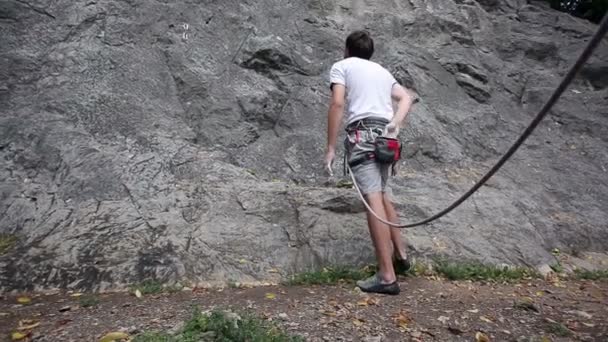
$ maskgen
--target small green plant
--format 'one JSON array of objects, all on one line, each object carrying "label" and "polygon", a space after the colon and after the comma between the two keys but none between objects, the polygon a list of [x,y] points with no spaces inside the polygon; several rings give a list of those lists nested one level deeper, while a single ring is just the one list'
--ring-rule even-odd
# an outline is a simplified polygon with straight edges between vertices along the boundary
[{"label": "small green plant", "polygon": [[413,263],[411,271],[408,273],[411,273],[416,276],[429,276],[434,275],[434,273],[432,265],[426,263],[420,262],[417,262]]},{"label": "small green plant", "polygon": [[181,291],[183,287],[180,285],[168,285],[170,286],[165,285],[159,281],[155,280],[146,280],[139,284],[134,285],[130,287],[131,292],[138,290],[140,291],[142,295],[156,294],[165,293],[173,293]]},{"label": "small green plant", "polygon": [[574,271],[574,274],[577,279],[590,280],[608,280],[608,270],[597,270],[593,271],[587,270],[580,270],[578,269]]},{"label": "small green plant", "polygon": [[562,337],[568,337],[572,335],[572,331],[562,324],[557,322],[553,322],[548,324],[547,328],[547,332],[548,332],[557,336]]},{"label": "small green plant", "polygon": [[500,267],[492,265],[488,265],[476,262],[468,262],[460,263],[445,261],[436,261],[435,266],[435,271],[440,274],[451,280],[471,280],[478,281],[482,280],[489,281],[514,281],[538,276],[535,272],[529,269],[517,267],[513,268],[509,267]]},{"label": "small green plant", "polygon": [[11,248],[16,244],[17,240],[17,239],[14,235],[6,234],[0,234],[0,255],[3,255],[10,251]]},{"label": "small green plant", "polygon": [[319,271],[309,272],[294,275],[287,281],[287,285],[322,285],[335,284],[343,282],[350,283],[373,275],[375,270],[373,267],[368,267],[361,269],[350,268],[345,266],[338,266],[334,267],[326,267]]},{"label": "small green plant", "polygon": [[183,328],[174,335],[160,332],[148,332],[135,337],[134,342],[184,342],[207,341],[243,341],[294,342],[305,341],[302,338],[288,335],[275,326],[269,323],[247,314],[240,315],[233,313],[218,311],[217,310],[210,313],[204,313],[197,309],[190,320],[186,322]]},{"label": "small green plant", "polygon": [[560,274],[564,272],[564,269],[560,262],[556,264],[550,266],[552,270],[556,273]]},{"label": "small green plant", "polygon": [[156,332],[147,332],[142,334],[135,337],[133,341],[136,342],[174,342],[181,341],[175,337],[169,334]]},{"label": "small green plant", "polygon": [[80,306],[84,308],[93,307],[99,304],[99,300],[97,297],[90,295],[88,296],[84,296],[80,297],[79,302]]}]

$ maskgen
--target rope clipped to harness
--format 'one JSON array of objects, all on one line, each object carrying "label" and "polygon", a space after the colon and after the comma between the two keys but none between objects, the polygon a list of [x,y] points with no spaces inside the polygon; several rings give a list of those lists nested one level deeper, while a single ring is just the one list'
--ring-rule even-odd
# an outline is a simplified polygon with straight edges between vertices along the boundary
[{"label": "rope clipped to harness", "polygon": [[369,212],[382,222],[394,228],[409,228],[427,224],[438,219],[447,214],[464,202],[493,176],[510,158],[530,135],[559,99],[562,94],[584,64],[602,40],[603,36],[608,32],[608,14],[606,14],[600,23],[597,30],[583,51],[545,104],[523,133],[491,169],[470,189],[458,199],[445,209],[434,215],[428,218],[418,222],[405,224],[399,224],[382,219],[379,215],[372,210],[361,192],[354,176],[351,170],[351,165],[346,165],[352,179],[353,184],[365,206]]}]

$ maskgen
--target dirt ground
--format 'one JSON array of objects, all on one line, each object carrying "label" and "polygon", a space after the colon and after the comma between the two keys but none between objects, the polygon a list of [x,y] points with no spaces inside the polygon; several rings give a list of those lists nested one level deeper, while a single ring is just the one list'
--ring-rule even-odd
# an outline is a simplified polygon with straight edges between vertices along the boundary
[{"label": "dirt ground", "polygon": [[402,294],[397,296],[366,295],[355,289],[354,285],[273,287],[212,289],[194,289],[171,294],[144,295],[141,299],[129,293],[95,294],[99,302],[88,309],[80,306],[82,299],[71,294],[38,295],[28,294],[32,301],[25,305],[17,303],[17,296],[3,296],[0,302],[0,337],[10,340],[10,334],[20,325],[40,323],[32,331],[31,338],[36,341],[98,341],[105,334],[112,331],[125,331],[134,334],[144,331],[163,331],[179,329],[182,322],[189,318],[195,305],[205,310],[214,308],[232,310],[236,312],[249,311],[280,326],[287,332],[305,337],[309,341],[485,341],[480,331],[491,341],[608,341],[608,282],[578,281],[551,283],[540,280],[510,284],[488,284],[468,282],[454,282],[437,279],[417,277],[401,279]]}]

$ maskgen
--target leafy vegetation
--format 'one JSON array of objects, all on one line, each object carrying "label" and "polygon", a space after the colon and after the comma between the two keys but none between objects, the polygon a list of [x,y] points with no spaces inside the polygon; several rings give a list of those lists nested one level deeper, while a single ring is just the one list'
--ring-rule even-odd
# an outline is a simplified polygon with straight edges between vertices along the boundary
[{"label": "leafy vegetation", "polygon": [[574,273],[575,277],[579,279],[590,280],[608,280],[608,270],[598,270],[594,271],[586,270],[575,270]]},{"label": "leafy vegetation", "polygon": [[478,281],[482,280],[511,281],[519,280],[538,276],[534,271],[527,268],[514,267],[501,267],[474,262],[462,263],[443,261],[437,261],[434,268],[437,273],[451,280],[474,280]]},{"label": "leafy vegetation", "polygon": [[288,342],[305,341],[302,338],[288,335],[275,326],[269,323],[250,315],[240,315],[218,311],[214,311],[210,313],[204,313],[197,309],[190,320],[186,322],[183,328],[174,335],[161,332],[147,332],[134,338],[133,342],[187,342],[210,341],[220,341],[224,342],[235,341],[266,342]]}]

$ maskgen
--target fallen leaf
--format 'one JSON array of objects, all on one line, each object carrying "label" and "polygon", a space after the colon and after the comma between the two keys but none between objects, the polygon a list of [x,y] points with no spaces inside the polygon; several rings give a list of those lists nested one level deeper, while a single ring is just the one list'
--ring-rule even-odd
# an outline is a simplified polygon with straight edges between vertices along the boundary
[{"label": "fallen leaf", "polygon": [[354,318],[353,323],[356,327],[359,327],[363,325],[365,323],[361,320],[359,319],[355,319]]},{"label": "fallen leaf", "polygon": [[17,298],[17,302],[20,304],[27,304],[31,303],[31,298],[23,296]]},{"label": "fallen leaf", "polygon": [[586,326],[587,327],[591,327],[589,328],[595,327],[595,324],[587,323],[583,322],[582,324]]},{"label": "fallen leaf", "polygon": [[406,330],[408,325],[411,321],[410,317],[406,313],[402,311],[395,315],[393,319],[397,326]]},{"label": "fallen leaf", "polygon": [[460,335],[464,333],[464,331],[458,327],[448,326],[448,331],[453,334],[458,335]]},{"label": "fallen leaf", "polygon": [[442,323],[442,324],[446,324],[450,319],[450,318],[445,316],[441,316],[436,319]]},{"label": "fallen leaf", "polygon": [[378,299],[377,299],[370,297],[366,297],[357,302],[358,307],[359,306],[363,306],[376,305],[379,303]]},{"label": "fallen leaf", "polygon": [[13,341],[17,341],[25,339],[28,335],[25,334],[20,332],[14,332],[11,334],[11,338]]},{"label": "fallen leaf", "polygon": [[31,330],[39,326],[40,324],[40,322],[32,323],[27,323],[22,321],[17,329],[21,331],[26,331]]},{"label": "fallen leaf", "polygon": [[540,311],[534,303],[527,301],[520,301],[522,302],[515,303],[514,307],[520,309],[531,311],[538,312]]},{"label": "fallen leaf", "polygon": [[537,297],[542,297],[544,295],[544,291],[537,291],[536,294]]},{"label": "fallen leaf", "polygon": [[81,297],[82,295],[82,293],[75,293],[70,295],[72,297]]},{"label": "fallen leaf", "polygon": [[324,310],[322,313],[327,316],[333,317],[337,316],[337,313],[334,311]]},{"label": "fallen leaf", "polygon": [[244,264],[248,262],[247,261],[246,259],[240,259],[239,262],[240,264]]},{"label": "fallen leaf", "polygon": [[112,332],[107,334],[103,337],[101,339],[99,342],[113,342],[118,340],[128,339],[129,337],[129,335],[123,332]]},{"label": "fallen leaf", "polygon": [[489,337],[485,334],[481,332],[477,332],[475,336],[477,342],[490,342],[490,341]]},{"label": "fallen leaf", "polygon": [[268,299],[274,299],[276,298],[276,294],[272,293],[266,293],[265,298]]},{"label": "fallen leaf", "polygon": [[57,322],[58,327],[59,326],[65,325],[72,321],[71,319],[64,319]]},{"label": "fallen leaf", "polygon": [[481,316],[478,318],[482,321],[489,323],[493,323],[494,322],[490,319],[484,316]]},{"label": "fallen leaf", "polygon": [[480,311],[477,309],[473,309],[471,310],[467,310],[468,312],[473,313],[477,313]]},{"label": "fallen leaf", "polygon": [[363,299],[357,302],[358,307],[359,306],[368,306],[368,304],[367,299]]},{"label": "fallen leaf", "polygon": [[580,317],[587,319],[591,319],[593,316],[590,314],[586,312],[578,310],[574,310],[572,311],[567,311],[567,313],[574,314]]},{"label": "fallen leaf", "polygon": [[136,288],[135,295],[137,298],[141,298],[142,296],[142,294],[140,290],[138,288],[137,290]]},{"label": "fallen leaf", "polygon": [[71,310],[71,307],[69,306],[65,306],[61,308],[58,310],[61,312],[66,312]]},{"label": "fallen leaf", "polygon": [[271,268],[273,269],[269,269],[268,272],[271,273],[279,273],[279,270],[275,268]]}]

